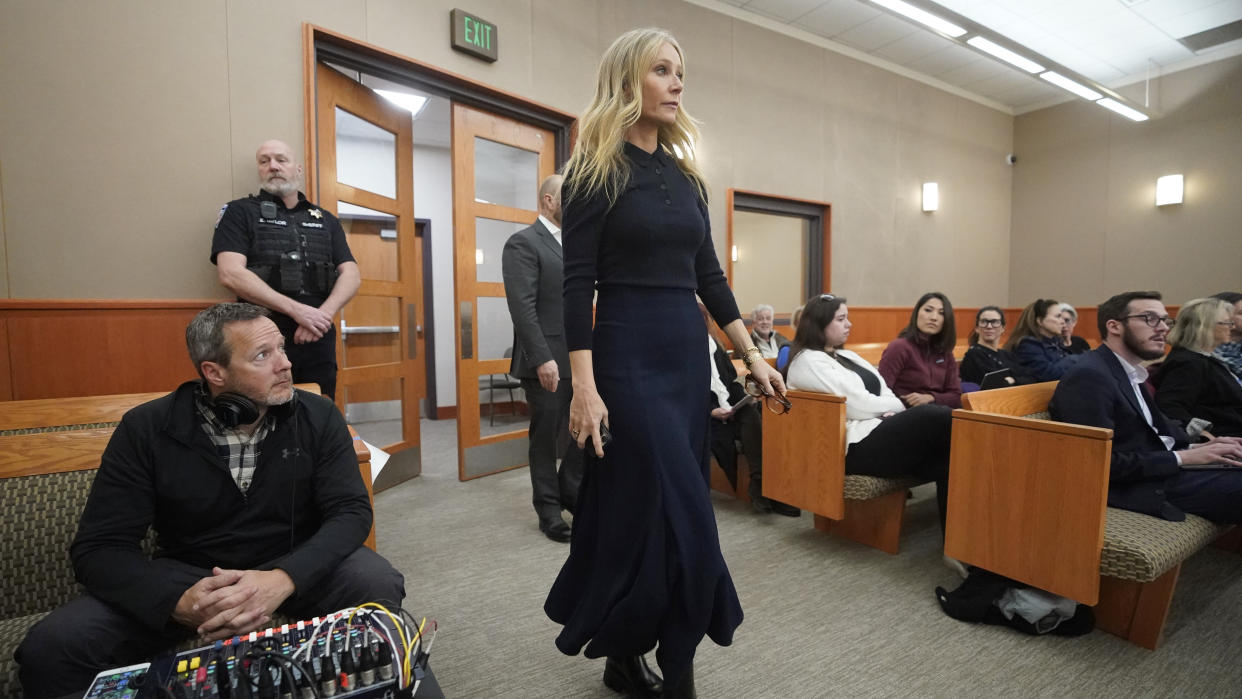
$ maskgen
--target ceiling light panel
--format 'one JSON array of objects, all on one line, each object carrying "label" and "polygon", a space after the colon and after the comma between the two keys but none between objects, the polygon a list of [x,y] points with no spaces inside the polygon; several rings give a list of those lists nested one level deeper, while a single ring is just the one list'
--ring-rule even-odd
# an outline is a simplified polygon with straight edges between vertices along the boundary
[{"label": "ceiling light panel", "polygon": [[1103,97],[1099,93],[1064,76],[1053,71],[1042,73],[1039,77],[1051,83],[1085,99],[1093,101]]},{"label": "ceiling light panel", "polygon": [[959,37],[967,33],[965,29],[941,17],[901,0],[870,0],[871,2],[949,36],[954,37]]},{"label": "ceiling light panel", "polygon": [[1109,98],[1104,98],[1095,103],[1130,119],[1134,121],[1139,122],[1148,120],[1148,116],[1126,105]]},{"label": "ceiling light panel", "polygon": [[969,39],[966,43],[990,55],[1029,73],[1037,73],[1045,70],[1043,66],[1021,55],[982,36],[976,36]]}]

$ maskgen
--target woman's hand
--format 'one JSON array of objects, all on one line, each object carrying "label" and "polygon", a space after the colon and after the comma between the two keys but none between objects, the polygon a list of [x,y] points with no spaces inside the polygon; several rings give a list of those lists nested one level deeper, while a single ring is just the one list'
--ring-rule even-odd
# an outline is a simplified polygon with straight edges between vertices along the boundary
[{"label": "woman's hand", "polygon": [[580,449],[584,447],[588,437],[592,439],[596,455],[600,458],[604,457],[603,444],[600,432],[600,423],[609,426],[607,409],[598,393],[592,386],[588,388],[575,388],[570,407],[570,434]]},{"label": "woman's hand", "polygon": [[912,392],[901,397],[908,407],[914,407],[922,405],[929,404],[934,402],[934,398],[931,394],[925,393]]},{"label": "woman's hand", "polygon": [[750,374],[755,378],[764,389],[765,393],[774,393],[782,397],[786,397],[786,387],[780,373],[765,361],[757,358],[749,367]]}]

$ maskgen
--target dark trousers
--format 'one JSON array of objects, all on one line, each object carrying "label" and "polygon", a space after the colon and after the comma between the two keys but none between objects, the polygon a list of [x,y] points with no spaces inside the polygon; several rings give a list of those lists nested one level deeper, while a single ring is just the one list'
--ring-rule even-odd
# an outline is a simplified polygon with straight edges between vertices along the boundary
[{"label": "dark trousers", "polygon": [[[562,508],[574,512],[582,476],[583,452],[574,444],[570,445],[569,426],[569,409],[572,396],[572,384],[568,378],[560,379],[556,393],[545,390],[537,379],[524,378],[520,381],[530,407],[529,448],[528,456],[533,495],[533,506],[540,520],[559,518]],[[556,459],[563,456],[558,472]]]},{"label": "dark trousers", "polygon": [[749,468],[749,493],[752,498],[762,494],[762,419],[758,404],[741,407],[727,422],[711,418],[711,452],[733,486],[737,487],[737,465],[738,457],[737,442],[741,442],[741,452],[746,456]]},{"label": "dark trousers", "polygon": [[[20,665],[19,676],[27,699],[81,695],[99,671],[146,661],[163,651],[194,637],[194,631],[170,621],[160,630],[151,629],[123,611],[87,594],[60,607],[32,627],[13,656]],[[399,602],[404,599],[404,578],[388,561],[370,549],[361,546],[312,590],[300,591],[284,603],[278,612],[297,619],[305,619],[369,601]],[[211,572],[170,559],[158,559],[168,577],[187,581],[187,587]]]},{"label": "dark trousers", "polygon": [[1219,524],[1242,524],[1242,468],[1222,468],[1220,469],[1184,470],[1166,486],[1166,496],[1173,505],[1188,513],[1197,515]]},{"label": "dark trousers", "polygon": [[884,420],[864,439],[848,447],[845,463],[846,473],[892,478],[909,477],[935,481],[941,527],[943,532],[946,514],[952,419],[952,409],[938,405],[923,405],[900,412]]}]

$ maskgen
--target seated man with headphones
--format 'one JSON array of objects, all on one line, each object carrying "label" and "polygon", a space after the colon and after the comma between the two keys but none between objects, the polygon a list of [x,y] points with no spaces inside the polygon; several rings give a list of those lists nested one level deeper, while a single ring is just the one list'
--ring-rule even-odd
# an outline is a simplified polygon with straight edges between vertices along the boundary
[{"label": "seated man with headphones", "polygon": [[[16,653],[26,697],[54,697],[84,690],[99,671],[146,660],[166,649],[198,636],[205,643],[265,627],[276,611],[301,620],[372,600],[398,606],[404,597],[404,576],[363,543],[371,527],[372,512],[345,421],[331,400],[294,390],[283,337],[266,309],[246,303],[221,303],[199,312],[186,330],[187,347],[202,380],[185,383],[170,394],[127,412],[104,452],[69,555],[86,594],[58,609],[32,628]],[[150,527],[157,536],[154,557],[148,557],[141,547]]]}]

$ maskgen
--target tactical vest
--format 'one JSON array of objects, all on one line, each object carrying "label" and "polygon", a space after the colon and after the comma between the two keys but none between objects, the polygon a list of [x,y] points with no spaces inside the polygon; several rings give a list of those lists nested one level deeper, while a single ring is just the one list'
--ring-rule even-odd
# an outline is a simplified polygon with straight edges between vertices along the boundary
[{"label": "tactical vest", "polygon": [[[330,293],[338,275],[332,260],[331,235],[327,218],[312,218],[311,209],[278,210],[275,216],[265,217],[262,210],[254,225],[255,236],[252,251],[247,257],[247,267],[274,289],[288,296],[310,296],[326,298]],[[306,227],[307,223],[324,225],[322,227]]]}]

